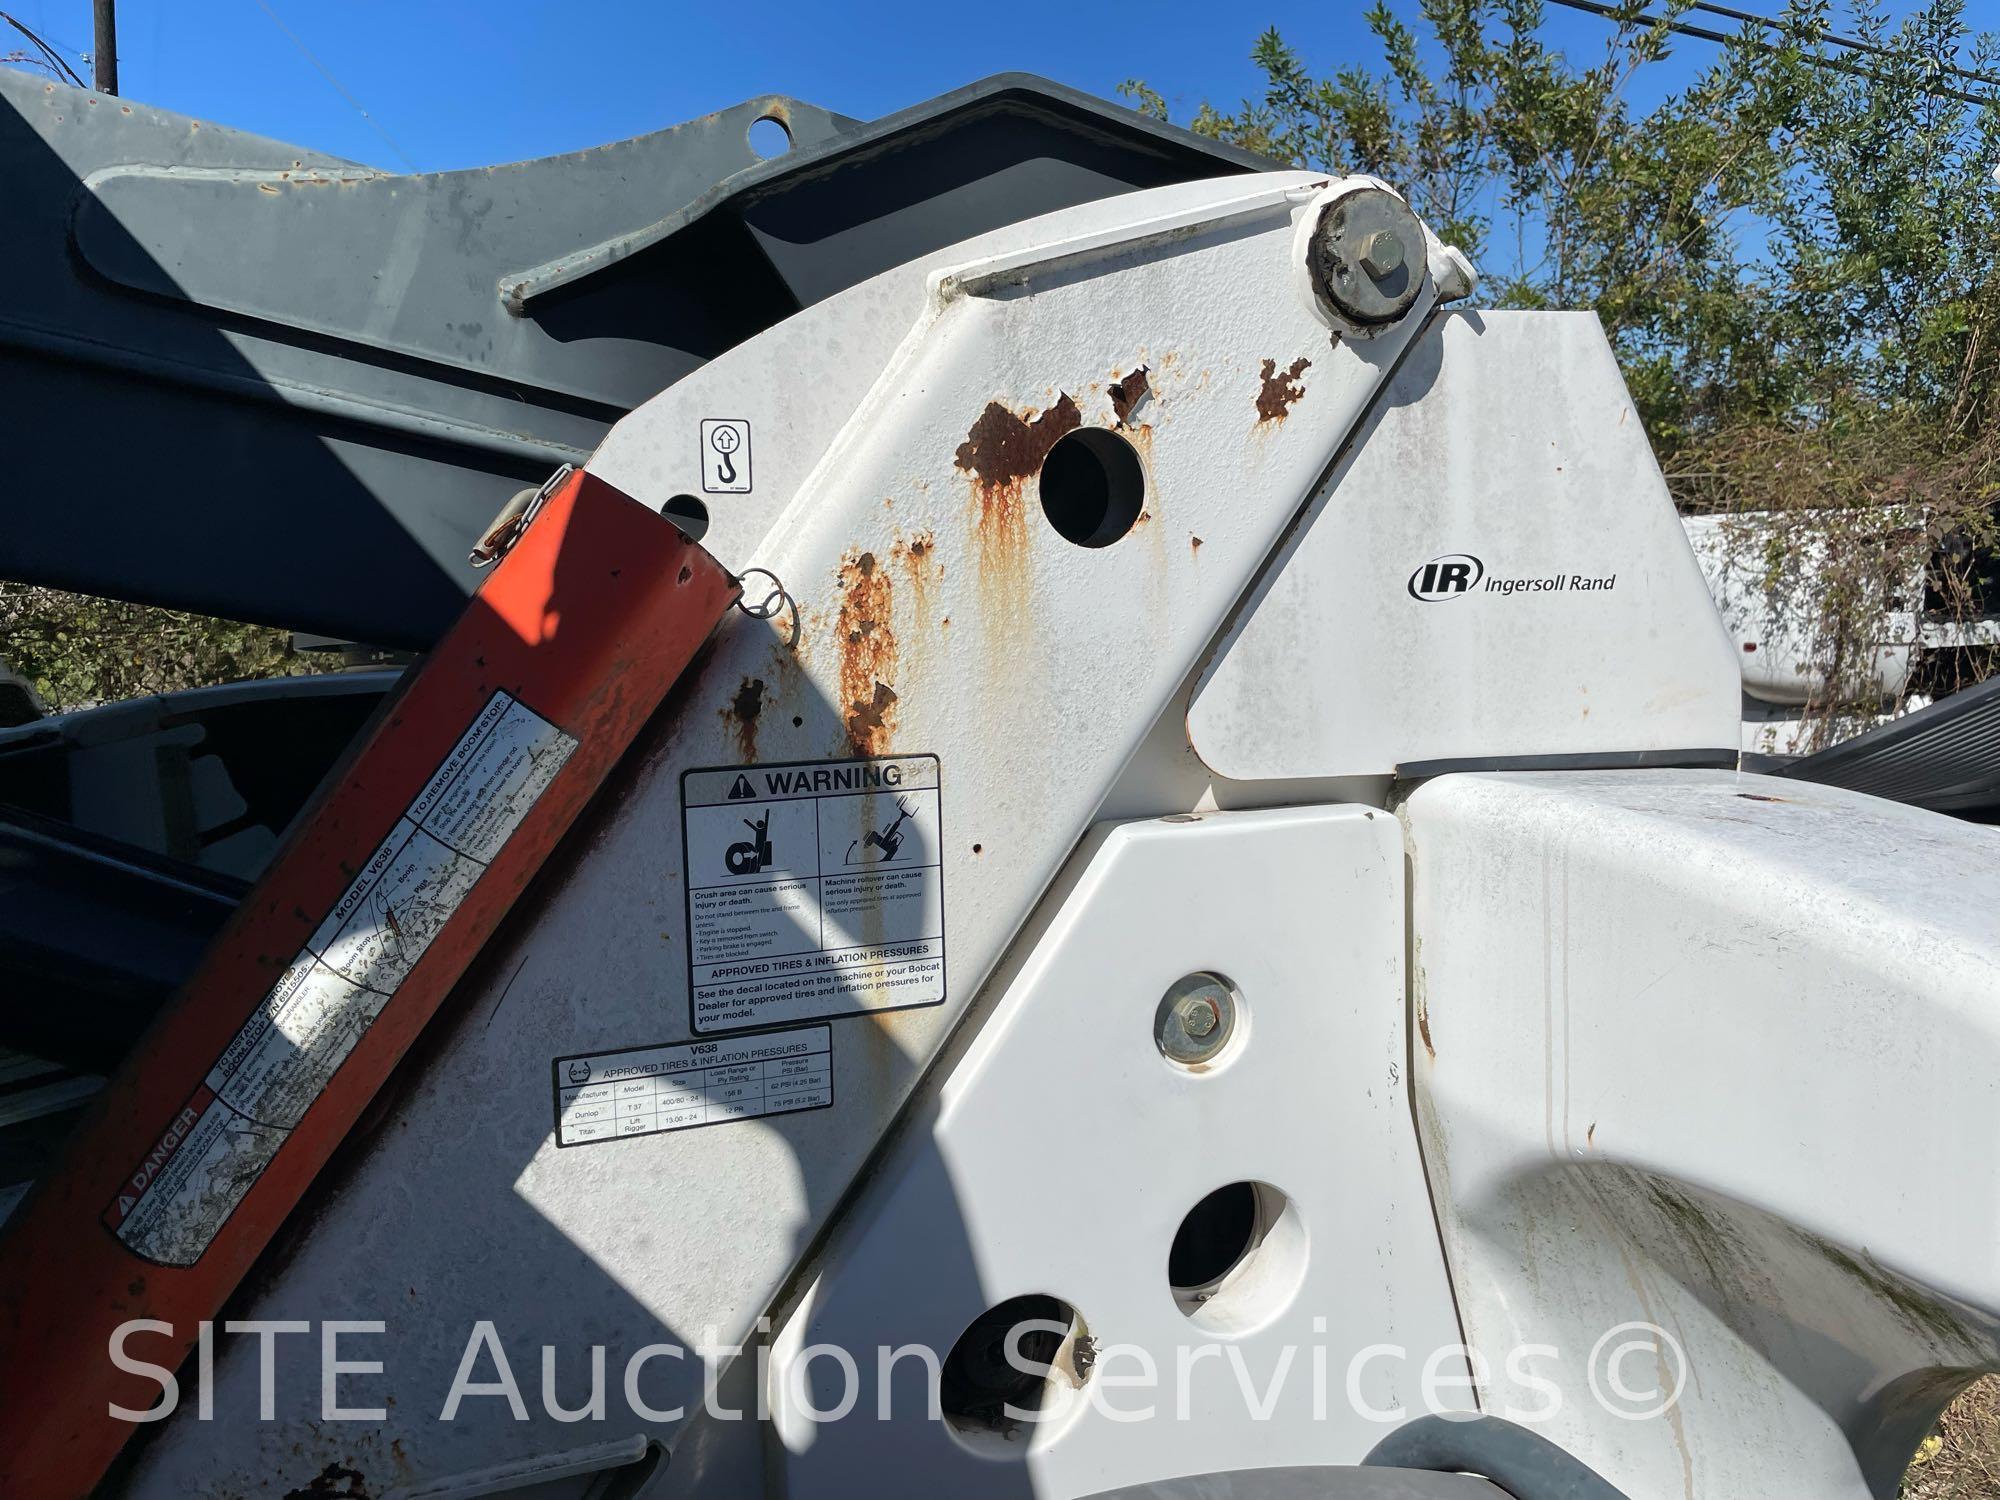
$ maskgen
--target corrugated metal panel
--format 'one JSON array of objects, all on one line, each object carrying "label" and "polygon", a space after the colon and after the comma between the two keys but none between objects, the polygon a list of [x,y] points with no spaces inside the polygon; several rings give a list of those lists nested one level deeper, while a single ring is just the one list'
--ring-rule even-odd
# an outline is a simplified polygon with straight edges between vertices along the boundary
[{"label": "corrugated metal panel", "polygon": [[1994,678],[1779,769],[1776,774],[1843,787],[1940,811],[1985,818],[2000,814],[2000,678]]}]

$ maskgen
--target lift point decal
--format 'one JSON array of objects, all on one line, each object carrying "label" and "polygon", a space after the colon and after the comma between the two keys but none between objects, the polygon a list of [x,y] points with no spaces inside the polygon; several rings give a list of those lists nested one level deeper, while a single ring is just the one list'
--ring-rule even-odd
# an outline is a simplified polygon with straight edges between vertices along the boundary
[{"label": "lift point decal", "polygon": [[752,487],[750,438],[750,423],[742,419],[702,419],[700,426],[703,490],[707,493],[749,493]]},{"label": "lift point decal", "polygon": [[684,772],[682,792],[691,1023],[697,1033],[718,1032],[940,1004],[945,997],[944,919],[939,762],[934,755],[757,765]]},{"label": "lift point decal", "polygon": [[161,1264],[185,1266],[196,1262],[458,906],[575,749],[575,740],[505,692],[496,692],[438,768],[146,1157],[133,1170],[102,1217],[132,1252]]}]

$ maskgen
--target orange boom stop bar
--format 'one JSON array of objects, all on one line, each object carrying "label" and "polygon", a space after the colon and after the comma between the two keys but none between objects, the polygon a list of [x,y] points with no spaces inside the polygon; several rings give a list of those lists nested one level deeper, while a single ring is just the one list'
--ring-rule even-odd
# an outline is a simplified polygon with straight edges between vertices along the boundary
[{"label": "orange boom stop bar", "polygon": [[95,1103],[63,1160],[0,1231],[0,1494],[12,1500],[69,1500],[89,1494],[134,1429],[109,1408],[147,1409],[159,1396],[156,1382],[114,1367],[107,1348],[116,1327],[139,1318],[172,1325],[170,1363],[185,1357],[373,1097],[738,595],[730,573],[658,514],[584,472],[572,472],[553,489],[505,558],[320,793],[194,974]]}]

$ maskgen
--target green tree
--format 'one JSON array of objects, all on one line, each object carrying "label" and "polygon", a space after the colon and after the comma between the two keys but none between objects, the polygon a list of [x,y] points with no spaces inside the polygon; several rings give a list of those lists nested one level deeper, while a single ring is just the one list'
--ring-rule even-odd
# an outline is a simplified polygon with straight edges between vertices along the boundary
[{"label": "green tree", "polygon": [[[1883,546],[1882,505],[1912,507],[1939,551],[1943,607],[1968,615],[1980,605],[1979,557],[1995,543],[1993,509],[2000,482],[2000,192],[1990,174],[2000,159],[2000,107],[1952,97],[1967,86],[1955,69],[1992,73],[2000,39],[1971,31],[1961,0],[1936,0],[1894,25],[1879,0],[1857,0],[1838,25],[1872,51],[1836,46],[1827,0],[1795,0],[1772,29],[1747,24],[1677,91],[1645,112],[1627,102],[1633,78],[1688,42],[1661,24],[1687,12],[1686,0],[1621,7],[1598,54],[1580,63],[1546,42],[1541,0],[1416,0],[1367,12],[1381,58],[1318,76],[1275,29],[1252,48],[1266,88],[1233,109],[1201,104],[1192,129],[1313,170],[1372,173],[1400,187],[1443,238],[1465,249],[1482,271],[1481,300],[1505,308],[1592,308],[1601,317],[1679,503],[1688,510],[1797,512],[1792,561],[1810,553],[1827,578],[1814,648],[1840,686],[1820,708],[1831,717],[1855,691],[1849,673],[1905,573]],[[1954,652],[1947,687],[1992,671],[1994,652]],[[1166,117],[1162,96],[1138,80],[1123,90],[1145,112]]]},{"label": "green tree", "polygon": [[337,653],[300,654],[285,631],[38,587],[0,583],[0,660],[29,681],[51,712],[66,712],[124,698],[255,677],[285,676],[327,670],[340,664]]}]

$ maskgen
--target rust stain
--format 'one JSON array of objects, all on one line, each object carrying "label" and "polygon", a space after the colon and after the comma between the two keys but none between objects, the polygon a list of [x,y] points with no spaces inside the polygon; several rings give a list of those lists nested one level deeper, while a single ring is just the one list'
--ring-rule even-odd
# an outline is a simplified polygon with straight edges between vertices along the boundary
[{"label": "rust stain", "polygon": [[892,730],[897,694],[884,682],[875,680],[871,698],[853,698],[850,703],[847,724],[850,743],[858,754],[875,755],[883,753]]},{"label": "rust stain", "polygon": [[910,587],[912,614],[920,626],[931,618],[934,587],[943,579],[943,565],[936,548],[934,533],[925,531],[906,539],[898,539],[891,548],[892,562],[902,571]]},{"label": "rust stain", "polygon": [[1110,386],[1109,393],[1115,419],[1120,426],[1129,425],[1132,412],[1138,404],[1150,394],[1148,366],[1141,365]]},{"label": "rust stain", "polygon": [[[798,736],[783,736],[783,726],[787,724],[795,731],[805,726],[804,716],[796,712],[785,714],[784,707],[802,702],[802,663],[795,648],[782,639],[774,639],[771,645],[762,708],[774,711],[770,726],[777,726],[787,748],[796,748]],[[759,742],[762,753],[769,754],[770,750],[763,748],[760,734]]]},{"label": "rust stain", "polygon": [[967,441],[956,450],[954,465],[971,476],[985,508],[1005,504],[1010,492],[1017,501],[1022,482],[1037,474],[1053,443],[1082,424],[1080,410],[1068,393],[1060,393],[1054,404],[1040,413],[1023,418],[997,401],[991,401],[969,431]]},{"label": "rust stain", "polygon": [[745,676],[730,702],[721,712],[725,725],[733,735],[745,764],[756,760],[758,725],[766,693],[766,682],[761,678]]},{"label": "rust stain", "polygon": [[1262,385],[1256,403],[1259,424],[1284,420],[1289,410],[1303,395],[1302,374],[1310,365],[1310,360],[1301,356],[1282,372],[1278,370],[1275,360],[1267,358],[1262,361],[1261,373]]},{"label": "rust stain", "polygon": [[884,754],[892,737],[897,696],[887,680],[896,676],[897,646],[891,624],[891,579],[872,552],[849,553],[840,568],[840,608],[835,630],[840,652],[839,684],[841,710],[852,750],[859,755]]},{"label": "rust stain", "polygon": [[1417,1006],[1417,1019],[1420,1036],[1426,1052],[1433,1062],[1437,1055],[1433,1044],[1429,1027],[1427,1005],[1422,997]]},{"label": "rust stain", "polygon": [[1196,535],[1190,534],[1190,546],[1191,554],[1197,555],[1203,544],[1203,539]]},{"label": "rust stain", "polygon": [[[1139,419],[1140,410],[1151,416],[1152,392],[1148,365],[1140,364],[1111,385],[1108,392],[1116,430],[1126,436],[1139,456],[1148,476],[1152,473],[1152,443],[1154,430],[1150,421]],[[1155,566],[1149,573],[1154,604],[1164,608],[1167,602],[1163,586],[1165,578],[1164,531],[1156,527],[1150,538]],[[1146,527],[1155,519],[1155,509],[1150,507],[1142,510],[1133,524],[1134,532]],[[1148,488],[1157,504],[1160,497],[1149,479]]]},{"label": "rust stain", "polygon": [[1011,671],[1033,617],[1028,598],[1029,533],[1025,497],[1028,484],[1038,476],[1045,457],[1058,440],[1081,425],[1081,413],[1074,399],[1064,392],[1043,412],[1016,413],[997,401],[989,402],[954,455],[956,467],[970,478],[979,590],[985,618],[990,670]]}]

